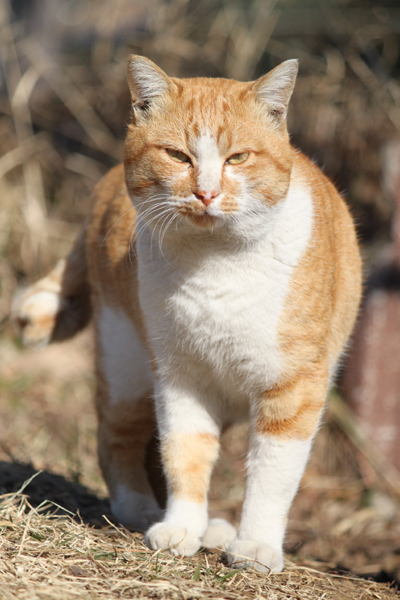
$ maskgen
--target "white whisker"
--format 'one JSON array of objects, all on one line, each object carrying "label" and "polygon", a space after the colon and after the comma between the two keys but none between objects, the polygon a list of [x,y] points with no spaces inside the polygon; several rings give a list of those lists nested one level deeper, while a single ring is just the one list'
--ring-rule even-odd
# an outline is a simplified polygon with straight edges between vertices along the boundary
[{"label": "white whisker", "polygon": [[123,217],[127,215],[130,211],[134,210],[134,209],[133,205],[131,208],[127,210],[124,214],[120,216],[117,220],[110,228],[102,241],[100,248],[101,247],[102,247],[106,239],[111,231]]},{"label": "white whisker", "polygon": [[175,219],[177,218],[178,214],[177,212],[176,212],[172,214],[172,216],[168,222],[165,227],[162,235],[160,238],[160,250],[162,250],[162,247],[165,236],[168,229]]}]

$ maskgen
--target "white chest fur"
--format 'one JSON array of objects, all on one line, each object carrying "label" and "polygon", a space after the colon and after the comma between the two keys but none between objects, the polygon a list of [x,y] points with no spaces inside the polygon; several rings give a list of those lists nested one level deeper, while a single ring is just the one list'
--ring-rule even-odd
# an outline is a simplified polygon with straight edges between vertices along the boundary
[{"label": "white chest fur", "polygon": [[272,231],[262,240],[246,248],[230,250],[229,246],[213,244],[210,236],[193,249],[185,249],[178,259],[166,260],[155,243],[151,244],[151,233],[142,235],[138,246],[140,299],[147,323],[149,337],[161,376],[188,377],[203,389],[214,389],[218,397],[242,397],[261,393],[276,381],[281,372],[283,361],[278,342],[279,323],[293,273],[311,237],[312,221],[312,200],[307,189],[291,186]]}]

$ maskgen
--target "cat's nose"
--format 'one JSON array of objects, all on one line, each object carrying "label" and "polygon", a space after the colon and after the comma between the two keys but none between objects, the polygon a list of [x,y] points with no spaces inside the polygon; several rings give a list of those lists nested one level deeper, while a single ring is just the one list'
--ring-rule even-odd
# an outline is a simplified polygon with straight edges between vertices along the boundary
[{"label": "cat's nose", "polygon": [[207,207],[211,204],[214,198],[219,195],[219,192],[215,190],[209,191],[197,190],[194,194],[197,198],[201,200],[203,204]]}]

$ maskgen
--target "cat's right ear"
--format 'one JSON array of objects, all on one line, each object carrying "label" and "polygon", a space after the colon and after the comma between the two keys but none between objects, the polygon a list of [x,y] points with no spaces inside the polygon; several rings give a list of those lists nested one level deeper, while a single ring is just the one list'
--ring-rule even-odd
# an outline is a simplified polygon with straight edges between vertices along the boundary
[{"label": "cat's right ear", "polygon": [[172,86],[174,85],[172,81],[160,68],[147,58],[137,55],[130,55],[128,62],[128,83],[131,94],[134,112],[145,113],[150,108],[152,103],[169,91]]}]

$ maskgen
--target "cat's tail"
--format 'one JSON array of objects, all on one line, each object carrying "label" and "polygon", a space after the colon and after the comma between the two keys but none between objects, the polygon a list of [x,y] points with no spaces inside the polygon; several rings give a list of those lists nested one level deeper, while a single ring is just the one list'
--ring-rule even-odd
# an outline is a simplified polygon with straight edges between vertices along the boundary
[{"label": "cat's tail", "polygon": [[11,318],[19,331],[24,344],[28,346],[44,346],[54,341],[61,341],[70,338],[87,325],[91,318],[92,312],[86,255],[86,225],[78,236],[67,258],[60,260],[52,271],[16,297],[11,312]]}]

